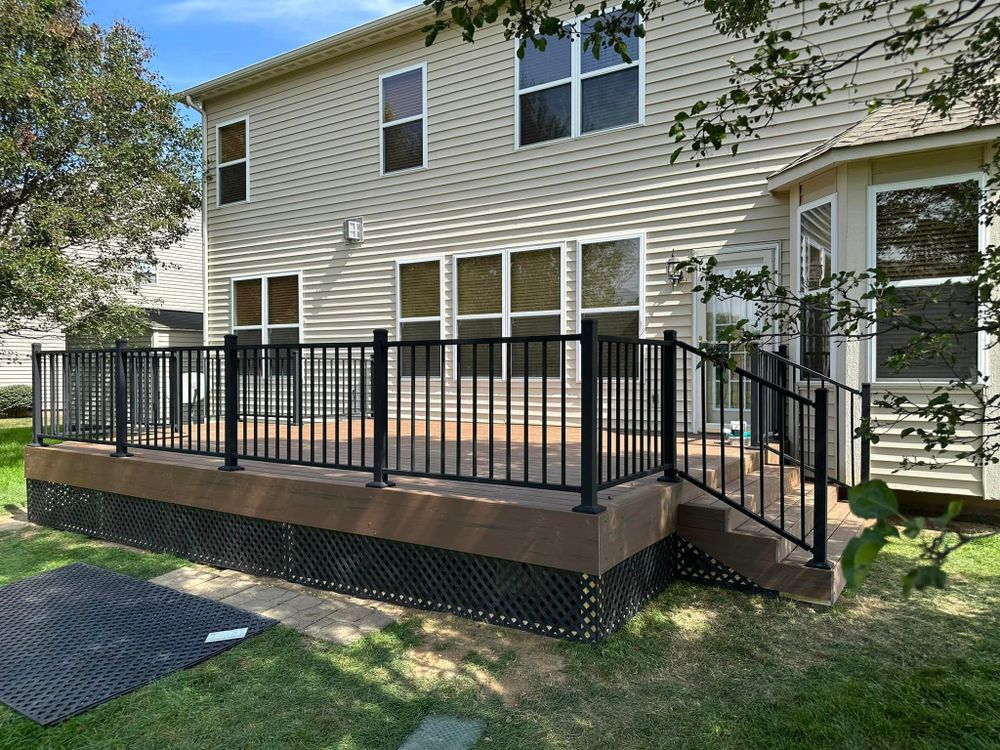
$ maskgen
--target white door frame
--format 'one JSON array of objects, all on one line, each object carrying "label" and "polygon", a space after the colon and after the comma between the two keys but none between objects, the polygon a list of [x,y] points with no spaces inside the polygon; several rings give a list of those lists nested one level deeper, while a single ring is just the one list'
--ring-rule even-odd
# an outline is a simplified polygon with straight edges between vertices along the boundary
[{"label": "white door frame", "polygon": [[[765,266],[774,268],[780,275],[781,241],[761,243],[751,243],[727,246],[721,248],[693,253],[693,257],[700,258],[715,256],[722,262],[733,259],[734,255],[757,253]],[[693,345],[697,346],[707,333],[706,306],[701,300],[702,292],[692,292],[693,319]],[[692,404],[692,426],[701,425],[701,397],[700,378],[695,377],[691,384]],[[714,423],[707,423],[708,428]],[[713,426],[718,429],[718,423]]]}]

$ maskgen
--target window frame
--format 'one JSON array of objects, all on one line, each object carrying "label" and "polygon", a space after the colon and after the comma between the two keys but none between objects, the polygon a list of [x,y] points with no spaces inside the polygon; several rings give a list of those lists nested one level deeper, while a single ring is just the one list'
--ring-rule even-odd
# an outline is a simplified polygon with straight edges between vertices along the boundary
[{"label": "window frame", "polygon": [[[402,259],[397,258],[395,262],[395,288],[396,292],[395,311],[395,341],[400,342],[405,341],[402,337],[402,327],[404,323],[414,323],[438,321],[438,338],[444,339],[445,333],[446,298],[445,289],[444,257],[440,255],[422,256]],[[401,267],[407,265],[420,264],[434,262],[438,263],[439,285],[439,315],[404,318],[402,312]],[[435,378],[439,375],[419,375],[413,374],[413,378],[420,379],[430,377]]]},{"label": "window frame", "polygon": [[[302,269],[294,270],[269,271],[265,273],[247,274],[230,277],[230,333],[236,334],[240,331],[261,330],[261,346],[269,346],[269,328],[286,329],[299,328],[298,342],[288,346],[297,346],[305,343],[305,330],[303,296],[303,274]],[[268,324],[269,308],[268,299],[269,279],[296,276],[298,287],[298,323],[292,324]],[[236,283],[242,281],[252,281],[261,280],[261,325],[236,325]]]},{"label": "window frame", "polygon": [[[215,124],[215,147],[216,163],[215,172],[216,182],[215,186],[216,208],[246,204],[251,203],[250,180],[250,152],[251,148],[250,135],[250,114],[241,116]],[[245,163],[245,197],[242,201],[221,202],[221,170],[226,167],[241,163]],[[244,122],[245,136],[245,151],[244,158],[221,163],[221,129],[241,122]]]},{"label": "window frame", "polygon": [[[805,267],[801,241],[802,213],[817,208],[829,203],[831,207],[831,239],[830,262],[831,273],[837,273],[839,258],[839,228],[838,193],[834,192],[800,205],[796,209],[794,228],[794,280],[796,293],[802,295],[805,290],[803,286]],[[838,347],[834,346],[831,335],[829,358],[829,372],[825,375],[836,380],[838,372],[839,362],[837,355]],[[801,366],[806,367],[803,361],[804,351],[802,344],[802,332],[793,341],[794,351],[794,361]]]},{"label": "window frame", "polygon": [[135,265],[134,274],[143,276],[142,286],[158,286],[159,282],[159,268],[160,264],[156,262],[140,261]]},{"label": "window frame", "polygon": [[[646,125],[646,36],[638,37],[638,59],[630,63],[621,62],[615,65],[586,73],[581,72],[582,39],[578,31],[574,31],[571,47],[571,77],[520,89],[520,74],[521,60],[517,54],[520,44],[519,40],[514,40],[514,150],[531,149],[570,141],[585,137],[594,136],[640,127]],[[638,66],[638,118],[636,122],[582,133],[582,89],[584,80],[621,71]],[[528,94],[563,85],[570,84],[571,118],[570,136],[523,145],[520,141],[520,102],[522,94]],[[582,15],[563,22],[578,28],[585,21],[590,19],[590,15]],[[612,14],[622,9],[620,5],[607,9],[606,14]],[[604,53],[617,54],[612,49]]]},{"label": "window frame", "polygon": [[[974,181],[982,192],[987,189],[986,175],[981,171],[943,175],[911,180],[872,184],[868,185],[867,206],[867,256],[869,268],[877,268],[876,240],[877,196],[881,193]],[[867,357],[868,381],[876,385],[898,386],[903,385],[944,385],[951,379],[910,377],[877,378],[877,357],[876,334],[874,330],[869,341]],[[971,276],[961,275],[892,281],[893,286],[900,288],[922,288],[936,286],[946,282],[961,283],[971,280]],[[977,333],[978,343],[977,369],[981,376],[989,377],[989,359],[986,355],[987,335],[981,330]],[[987,226],[980,214],[977,218],[978,231],[977,236],[979,254],[983,255],[988,245]],[[869,313],[875,313],[875,299],[868,302]],[[983,309],[980,301],[980,314]]]},{"label": "window frame", "polygon": [[[413,173],[428,168],[428,117],[427,62],[422,62],[417,64],[380,74],[378,79],[379,95],[378,117],[379,125],[379,173],[381,177],[393,176]],[[421,104],[422,110],[420,115],[403,118],[386,123],[384,119],[384,80],[399,75],[414,71],[421,70],[422,99]],[[422,165],[405,169],[389,171],[385,171],[385,130],[390,127],[406,124],[422,119]]]},{"label": "window frame", "polygon": [[[567,318],[566,311],[567,286],[566,263],[566,242],[559,240],[555,241],[456,253],[452,255],[452,319],[454,326],[454,338],[459,339],[458,323],[462,320],[493,320],[499,317],[501,321],[501,338],[511,337],[511,320],[524,318],[559,316],[559,331],[556,335],[565,335]],[[559,254],[559,310],[511,312],[511,299],[510,256],[516,253],[557,249]],[[460,259],[501,255],[502,281],[501,313],[458,314],[459,289],[458,284],[458,264]],[[460,378],[464,381],[474,378],[488,378],[488,375],[477,376],[458,374],[457,349],[452,356],[453,380]],[[507,381],[508,375],[506,357],[502,357],[500,380]],[[541,376],[528,375],[529,381],[541,381]],[[548,373],[548,378],[558,377],[560,373]],[[519,375],[518,380],[524,379]]]}]

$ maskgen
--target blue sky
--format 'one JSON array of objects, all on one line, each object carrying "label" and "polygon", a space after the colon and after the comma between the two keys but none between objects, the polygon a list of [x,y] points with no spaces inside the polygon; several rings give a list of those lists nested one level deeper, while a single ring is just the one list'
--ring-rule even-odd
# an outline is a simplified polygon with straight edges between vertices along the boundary
[{"label": "blue sky", "polygon": [[153,65],[164,77],[173,90],[181,89],[417,3],[420,0],[141,0],[83,0],[92,21],[105,26],[120,19],[143,32],[155,54]]}]

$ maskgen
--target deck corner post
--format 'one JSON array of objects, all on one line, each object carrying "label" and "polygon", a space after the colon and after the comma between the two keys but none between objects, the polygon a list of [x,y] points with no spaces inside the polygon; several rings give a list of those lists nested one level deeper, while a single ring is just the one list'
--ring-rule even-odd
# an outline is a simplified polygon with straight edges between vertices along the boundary
[{"label": "deck corner post", "polygon": [[814,461],[813,465],[814,479],[813,557],[806,565],[813,568],[828,569],[833,568],[827,558],[828,496],[827,459],[828,447],[827,443],[829,391],[824,387],[816,389],[814,405],[815,411],[814,435],[813,439]]},{"label": "deck corner post", "polygon": [[662,353],[661,370],[661,429],[663,474],[658,481],[674,484],[681,482],[677,470],[677,437],[676,433],[677,419],[677,347],[677,331],[670,329],[663,332],[664,345],[661,349]]},{"label": "deck corner post", "polygon": [[127,451],[128,433],[127,373],[126,375],[125,353],[127,348],[127,341],[122,338],[117,338],[115,344],[114,354],[113,381],[114,399],[115,451],[111,456],[117,458],[128,457],[132,455]]},{"label": "deck corner post", "polygon": [[862,483],[866,483],[870,480],[871,446],[871,440],[867,433],[870,433],[871,409],[871,383],[863,383],[861,386],[861,419],[866,433],[861,442],[860,458],[861,462],[860,478]]},{"label": "deck corner post", "polygon": [[241,471],[245,468],[238,464],[238,438],[239,420],[238,393],[239,365],[238,361],[237,338],[236,334],[226,334],[224,338],[223,354],[224,360],[224,463],[218,470],[230,472]]},{"label": "deck corner post", "polygon": [[31,343],[31,376],[32,398],[32,437],[29,447],[44,447],[44,441],[42,423],[42,389],[41,366],[41,355],[42,345],[38,343]]},{"label": "deck corner post", "polygon": [[600,385],[600,363],[598,330],[597,321],[590,319],[583,319],[580,344],[581,350],[581,369],[580,373],[581,387],[581,503],[572,509],[576,513],[598,514],[607,510],[597,501],[598,487],[599,446],[598,441],[598,415],[597,398]]},{"label": "deck corner post", "polygon": [[374,445],[373,478],[366,486],[379,489],[395,486],[388,479],[387,462],[386,458],[388,443],[388,330],[376,328],[373,332],[373,356],[371,381],[372,397],[372,409],[374,424]]}]

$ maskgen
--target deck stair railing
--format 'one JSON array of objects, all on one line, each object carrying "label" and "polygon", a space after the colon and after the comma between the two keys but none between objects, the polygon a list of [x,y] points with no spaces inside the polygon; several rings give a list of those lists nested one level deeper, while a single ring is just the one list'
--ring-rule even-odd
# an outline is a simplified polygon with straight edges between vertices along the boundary
[{"label": "deck stair railing", "polygon": [[[373,488],[390,486],[392,476],[412,476],[577,493],[577,513],[602,513],[599,492],[655,474],[668,482],[687,480],[812,554],[814,564],[825,564],[827,485],[848,480],[828,467],[830,394],[859,395],[826,379],[784,380],[792,365],[777,355],[755,361],[756,372],[722,365],[713,353],[679,341],[672,330],[659,339],[599,335],[596,321],[584,320],[579,333],[391,342],[385,330],[376,330],[369,341],[276,345],[244,344],[227,335],[223,346],[132,349],[119,340],[114,348],[57,352],[33,349],[34,433],[36,445],[48,439],[78,440],[114,446],[114,456],[125,457],[135,447],[219,457],[224,470],[237,471],[246,459],[369,472]],[[728,427],[739,424],[735,440]]]},{"label": "deck stair railing", "polygon": [[[841,489],[870,479],[870,440],[865,437],[858,437],[859,431],[865,436],[871,415],[871,385],[865,382],[857,388],[849,386],[789,358],[787,346],[779,345],[775,352],[759,348],[750,356],[750,371],[768,381],[780,385],[784,388],[807,394],[819,387],[827,388],[831,393],[829,438],[831,442],[828,471],[830,481]],[[757,407],[762,410],[761,419],[753,422],[755,430],[759,428],[772,438],[777,434],[778,422],[781,418],[780,402],[765,393]],[[797,445],[771,443],[771,448],[783,450],[790,461],[797,453]],[[808,461],[804,468],[810,475],[814,468]]]}]

